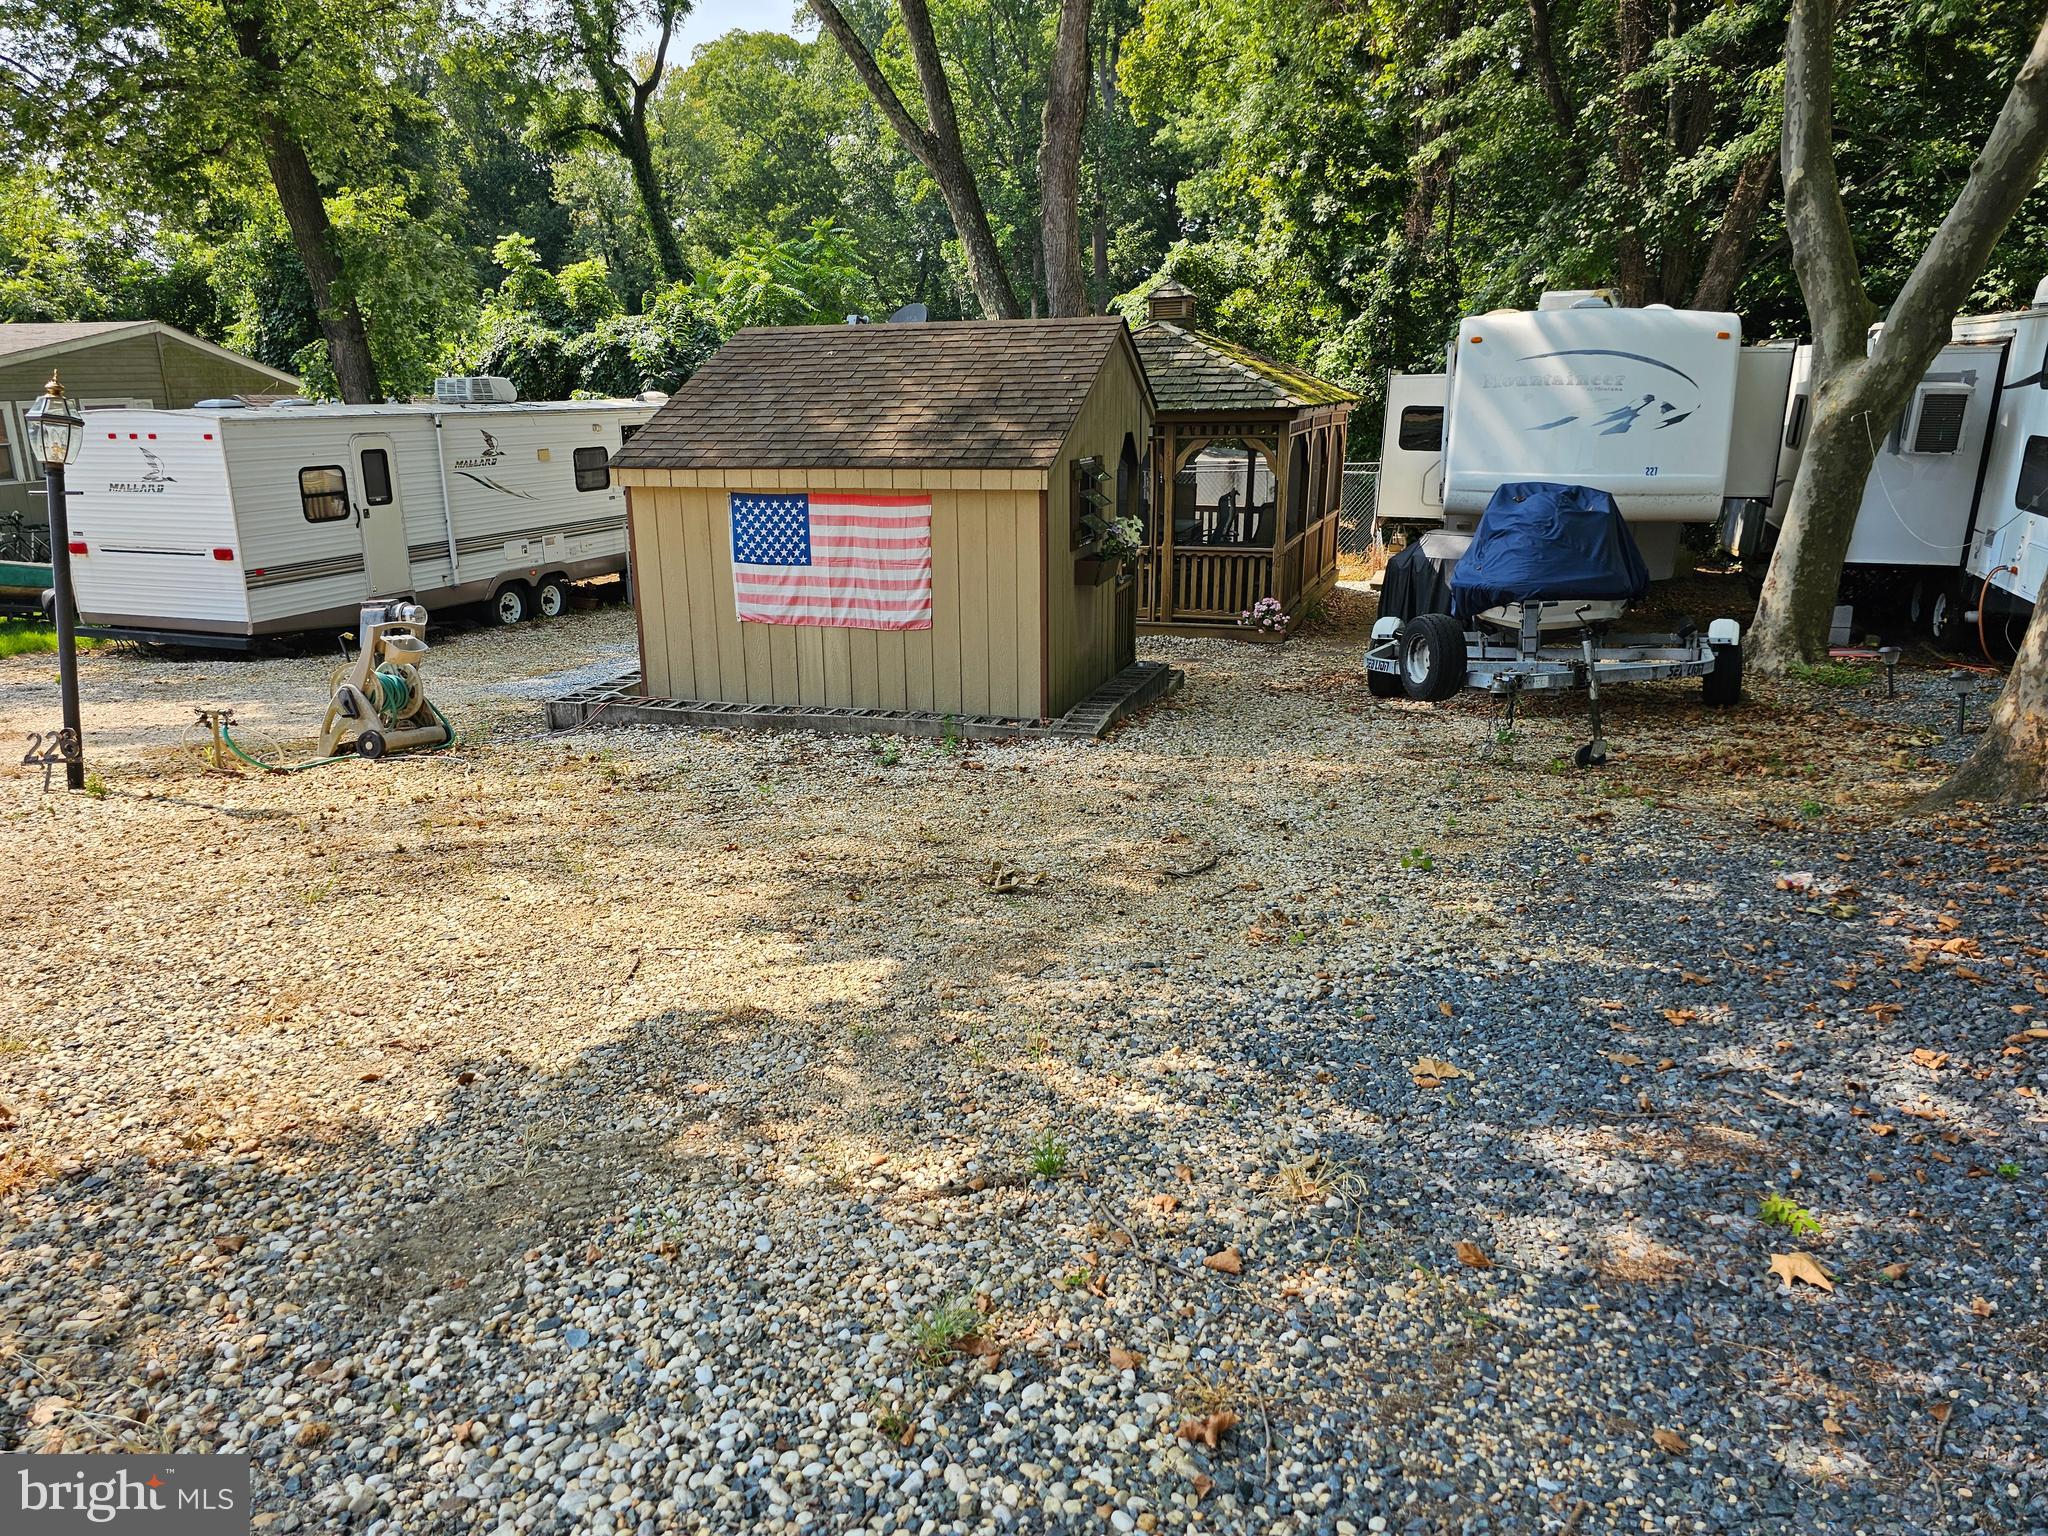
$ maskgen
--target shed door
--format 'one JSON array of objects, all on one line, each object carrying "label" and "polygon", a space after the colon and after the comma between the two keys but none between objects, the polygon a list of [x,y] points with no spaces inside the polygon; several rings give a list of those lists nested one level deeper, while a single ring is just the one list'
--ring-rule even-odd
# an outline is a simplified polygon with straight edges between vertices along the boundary
[{"label": "shed door", "polygon": [[388,596],[411,592],[412,583],[402,501],[396,476],[396,457],[391,438],[381,434],[352,435],[353,482],[370,596]]}]

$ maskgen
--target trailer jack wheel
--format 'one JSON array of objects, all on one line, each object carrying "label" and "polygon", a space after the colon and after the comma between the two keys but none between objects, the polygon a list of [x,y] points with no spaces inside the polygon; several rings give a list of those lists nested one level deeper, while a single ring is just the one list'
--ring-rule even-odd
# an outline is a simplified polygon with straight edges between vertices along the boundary
[{"label": "trailer jack wheel", "polygon": [[1573,759],[1574,765],[1581,770],[1591,767],[1602,766],[1607,762],[1607,744],[1603,738],[1595,738],[1576,749]]}]

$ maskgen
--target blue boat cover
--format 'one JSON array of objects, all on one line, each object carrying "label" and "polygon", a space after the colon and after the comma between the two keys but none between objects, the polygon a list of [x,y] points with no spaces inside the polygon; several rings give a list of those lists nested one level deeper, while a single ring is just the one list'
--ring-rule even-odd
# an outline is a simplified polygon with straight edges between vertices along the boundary
[{"label": "blue boat cover", "polygon": [[1594,488],[1541,482],[1501,484],[1490,500],[1470,546],[1450,578],[1451,612],[1462,619],[1507,603],[1585,598],[1635,601],[1644,596],[1648,583],[1647,568],[1611,494]]}]

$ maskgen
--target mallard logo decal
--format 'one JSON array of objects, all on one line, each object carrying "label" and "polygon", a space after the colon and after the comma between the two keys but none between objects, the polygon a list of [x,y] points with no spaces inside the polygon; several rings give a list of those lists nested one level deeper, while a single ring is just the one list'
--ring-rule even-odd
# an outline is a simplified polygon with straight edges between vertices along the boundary
[{"label": "mallard logo decal", "polygon": [[142,475],[137,480],[109,482],[108,489],[112,492],[130,494],[161,494],[166,484],[175,483],[175,477],[167,473],[162,460],[154,451],[137,445],[144,464]]},{"label": "mallard logo decal", "polygon": [[492,474],[505,454],[492,432],[478,428],[482,443],[481,449],[475,456],[454,460],[454,467],[461,476],[483,487],[499,494],[520,499],[537,499],[529,492],[518,490],[501,482]]}]

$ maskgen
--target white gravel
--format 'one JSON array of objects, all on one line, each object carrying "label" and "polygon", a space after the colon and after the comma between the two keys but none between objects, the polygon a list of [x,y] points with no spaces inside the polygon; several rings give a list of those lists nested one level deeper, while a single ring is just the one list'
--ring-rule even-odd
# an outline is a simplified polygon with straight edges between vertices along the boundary
[{"label": "white gravel", "polygon": [[[1677,685],[1615,700],[1605,774],[1551,772],[1579,738],[1568,705],[1545,705],[1505,744],[1487,700],[1431,709],[1367,697],[1353,627],[1265,649],[1209,640],[1145,643],[1189,672],[1187,690],[1102,745],[983,746],[647,729],[545,735],[526,681],[612,663],[631,641],[631,614],[600,609],[547,628],[438,634],[428,679],[467,740],[453,752],[276,777],[204,773],[182,744],[193,705],[232,704],[254,738],[309,736],[331,667],[323,656],[186,661],[97,652],[84,669],[89,741],[104,796],[45,795],[26,769],[0,787],[15,875],[0,898],[0,1446],[250,1451],[260,1530],[463,1531],[1504,1530],[1913,1529],[1931,1513],[2009,1532],[2048,1512],[2038,1441],[2040,1366],[2021,1331],[2040,1303],[2039,1271],[1984,1270],[1986,1321],[1922,1290],[1886,1305],[1950,1364],[1884,1390],[1954,1400],[1970,1461],[1935,1487],[1860,1418],[1825,1432],[1811,1346],[1835,1330],[1860,1361],[1876,1305],[1862,1276],[1819,1304],[1763,1284],[1755,1198],[1783,1173],[1792,1123],[1725,1126],[1736,1147],[1678,1192],[1660,1183],[1724,1090],[1713,1062],[1771,1051],[1776,1021],[1729,981],[1730,1038],[1663,1048],[1683,1070],[1617,1091],[1605,999],[1651,1030],[1670,980],[1642,929],[1587,920],[1609,866],[1740,924],[1723,949],[1802,921],[1769,879],[1776,839],[1816,862],[1873,838],[1942,768],[1938,704],[1785,689],[1765,708],[1708,718]],[[2040,1200],[2040,1099],[1996,1048],[1964,1129],[2023,1170],[1954,1195]],[[54,722],[47,658],[0,661],[0,725],[13,735]],[[1776,1384],[1689,1351],[1793,1327]],[[1828,1217],[1847,1230],[1905,1220],[1898,1172]],[[1987,935],[1986,951],[2015,957],[1985,1018],[2032,994],[2025,950]],[[1470,1063],[1475,1080],[1417,1088],[1410,1053]],[[1542,1050],[1484,1066],[1480,1040],[1519,1029]],[[1984,1246],[1998,1228],[1916,1196]],[[2038,867],[2023,850],[2008,880],[2037,897]],[[1689,897],[1683,865],[1720,847]]]}]

